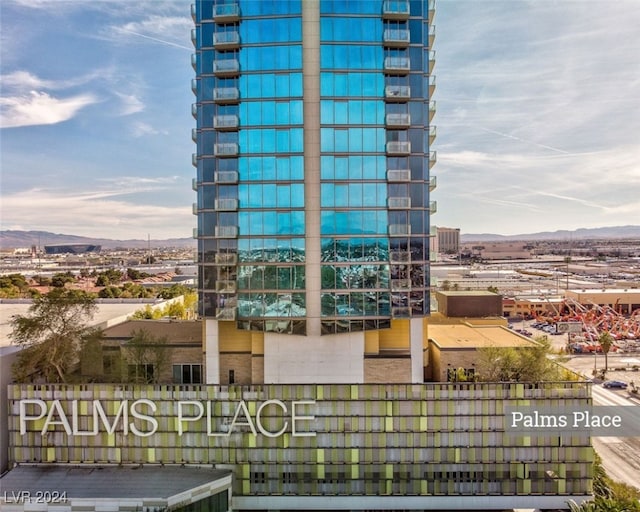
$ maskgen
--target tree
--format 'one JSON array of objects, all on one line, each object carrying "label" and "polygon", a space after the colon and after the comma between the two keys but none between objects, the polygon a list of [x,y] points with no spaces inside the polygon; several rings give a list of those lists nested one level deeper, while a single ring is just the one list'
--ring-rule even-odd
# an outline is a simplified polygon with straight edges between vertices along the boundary
[{"label": "tree", "polygon": [[69,272],[65,272],[63,273],[57,273],[52,276],[51,281],[51,286],[58,288],[65,288],[66,283],[75,282],[75,277]]},{"label": "tree", "polygon": [[478,367],[479,379],[483,381],[498,382],[502,381],[533,382],[560,380],[567,380],[567,373],[552,360],[548,357],[551,352],[551,344],[546,337],[539,337],[529,346],[517,347],[488,347],[478,349]]},{"label": "tree", "polygon": [[611,334],[607,331],[603,331],[598,338],[598,343],[599,343],[603,353],[605,356],[605,366],[603,374],[606,374],[608,370],[608,354],[613,344],[613,338]]},{"label": "tree", "polygon": [[65,383],[77,362],[80,346],[83,340],[95,334],[96,330],[90,327],[87,323],[93,316],[97,308],[94,298],[84,291],[56,288],[41,297],[35,298],[26,315],[15,315],[10,322],[12,329],[10,336],[16,344],[23,346],[25,349],[19,353],[17,362],[13,366],[14,379],[18,382],[31,382],[38,379],[54,383]]},{"label": "tree", "polygon": [[155,337],[145,329],[141,329],[132,332],[132,337],[126,344],[126,357],[129,363],[131,370],[128,378],[133,382],[150,384],[158,382],[162,373],[169,361],[169,356],[167,344],[169,340],[165,337]]}]

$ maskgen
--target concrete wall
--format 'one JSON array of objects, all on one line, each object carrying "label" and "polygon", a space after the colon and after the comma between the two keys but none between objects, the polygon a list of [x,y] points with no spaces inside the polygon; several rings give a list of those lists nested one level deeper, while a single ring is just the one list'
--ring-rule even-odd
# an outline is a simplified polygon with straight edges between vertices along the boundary
[{"label": "concrete wall", "polygon": [[265,382],[272,384],[287,383],[364,383],[364,332],[351,333],[318,337],[300,336],[287,336],[269,333],[265,333],[264,344],[264,374]]},{"label": "concrete wall", "polygon": [[369,357],[364,359],[364,383],[377,383],[381,384],[388,383],[405,383],[410,382],[411,372],[411,357]]}]

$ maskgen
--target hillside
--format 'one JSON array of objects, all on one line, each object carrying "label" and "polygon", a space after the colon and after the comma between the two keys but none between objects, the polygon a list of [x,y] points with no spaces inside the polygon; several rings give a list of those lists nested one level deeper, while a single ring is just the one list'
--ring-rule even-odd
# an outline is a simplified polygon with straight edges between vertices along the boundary
[{"label": "hillside", "polygon": [[461,242],[468,242],[508,241],[523,240],[560,240],[601,239],[640,239],[640,226],[626,225],[628,226],[620,226],[596,228],[582,228],[571,231],[567,230],[563,230],[513,235],[505,235],[485,233],[481,234],[461,234]]},{"label": "hillside", "polygon": [[50,245],[84,243],[99,244],[105,249],[126,248],[132,249],[152,247],[153,248],[166,248],[170,247],[181,248],[195,248],[196,244],[196,240],[192,238],[185,238],[158,240],[157,239],[147,240],[138,239],[122,240],[116,240],[100,238],[94,238],[63,234],[54,233],[43,231],[30,231],[4,230],[0,232],[0,250],[9,250],[17,248],[27,248],[35,245],[42,248],[46,245]]}]

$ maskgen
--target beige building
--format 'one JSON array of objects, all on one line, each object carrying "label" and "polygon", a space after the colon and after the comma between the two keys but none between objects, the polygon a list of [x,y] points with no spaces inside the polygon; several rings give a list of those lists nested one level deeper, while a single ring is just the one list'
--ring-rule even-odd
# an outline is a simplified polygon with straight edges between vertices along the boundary
[{"label": "beige building", "polygon": [[457,254],[460,249],[460,229],[457,228],[436,227],[437,249],[438,252],[452,254]]},{"label": "beige building", "polygon": [[640,309],[640,288],[619,289],[611,288],[609,289],[581,289],[565,290],[565,298],[572,299],[588,307],[595,305],[602,306],[608,306],[614,309],[618,313],[626,315]]},{"label": "beige building", "polygon": [[527,259],[533,257],[533,248],[528,242],[489,242],[477,243],[463,244],[462,252],[470,256],[474,256],[486,260],[515,259]]},{"label": "beige building", "polygon": [[[102,358],[84,357],[81,364],[81,370],[84,375],[90,375],[99,381],[114,382],[135,380],[144,383],[200,384],[204,382],[204,376],[202,340],[202,321],[166,320],[131,320],[105,329],[99,348]],[[138,333],[143,333],[150,342],[132,346],[131,341]]]},{"label": "beige building", "polygon": [[463,369],[467,377],[471,378],[477,373],[478,349],[490,347],[505,348],[523,348],[532,347],[535,342],[514,332],[503,325],[475,325],[468,323],[429,325],[428,376],[429,380],[436,382],[454,381],[456,373],[459,369]]}]

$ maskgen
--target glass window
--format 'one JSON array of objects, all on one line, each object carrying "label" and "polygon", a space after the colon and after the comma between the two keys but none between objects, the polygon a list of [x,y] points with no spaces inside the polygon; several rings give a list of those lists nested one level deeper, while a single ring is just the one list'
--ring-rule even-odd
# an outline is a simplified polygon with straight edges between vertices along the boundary
[{"label": "glass window", "polygon": [[[293,156],[290,158],[291,166],[291,180],[304,180],[304,156]],[[303,132],[300,129],[299,132]]]},{"label": "glass window", "polygon": [[343,101],[335,101],[333,107],[334,105],[334,114],[335,124],[349,124],[349,106],[351,102]]},{"label": "glass window", "polygon": [[334,124],[334,106],[332,101],[323,100],[320,104],[320,120],[321,124]]}]

